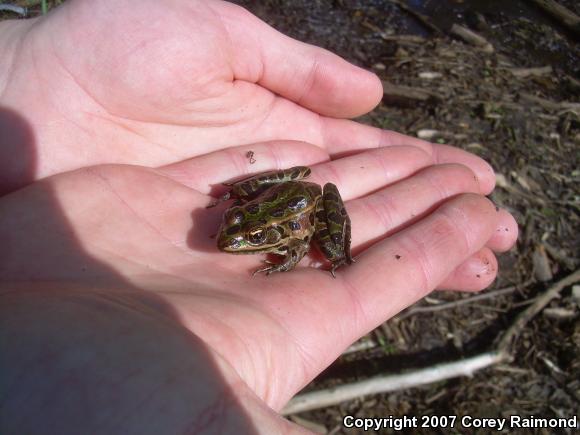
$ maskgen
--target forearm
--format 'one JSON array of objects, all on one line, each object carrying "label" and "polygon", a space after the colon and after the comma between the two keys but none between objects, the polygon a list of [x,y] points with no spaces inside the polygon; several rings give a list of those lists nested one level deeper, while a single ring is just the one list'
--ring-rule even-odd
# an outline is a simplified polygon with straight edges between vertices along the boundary
[{"label": "forearm", "polygon": [[242,381],[232,383],[222,364],[202,341],[185,330],[161,302],[150,297],[139,301],[140,297],[82,291],[20,290],[0,295],[2,387],[0,424],[2,433],[232,433],[277,433],[289,424],[264,407],[260,406]]}]

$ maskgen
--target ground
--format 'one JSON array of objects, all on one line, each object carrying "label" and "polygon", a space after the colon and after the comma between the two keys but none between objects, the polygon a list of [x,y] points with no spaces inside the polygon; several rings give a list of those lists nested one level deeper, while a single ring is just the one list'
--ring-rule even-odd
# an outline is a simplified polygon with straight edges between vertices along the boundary
[{"label": "ground", "polygon": [[[492,290],[494,297],[471,301],[473,295],[438,291],[383,325],[363,339],[365,349],[345,354],[306,389],[314,390],[365,379],[377,374],[396,373],[465,358],[493,349],[502,333],[512,324],[517,315],[528,307],[555,282],[579,268],[580,186],[580,49],[575,36],[525,1],[503,2],[454,1],[440,2],[402,2],[431,17],[427,25],[389,0],[358,1],[354,0],[282,1],[271,0],[260,2],[244,1],[238,2],[284,33],[331,50],[361,66],[375,71],[388,86],[409,86],[420,93],[396,97],[388,90],[381,105],[361,122],[462,147],[488,160],[498,173],[498,187],[490,198],[515,216],[520,226],[520,237],[514,250],[500,257],[500,274]],[[580,288],[568,287],[524,327],[513,346],[513,361],[477,372],[472,378],[463,377],[426,386],[360,398],[342,404],[289,417],[313,428],[343,434],[342,419],[347,413],[361,417],[445,415],[503,417],[514,414],[541,417],[569,417],[580,414]],[[477,48],[450,34],[453,22],[471,28],[488,40],[494,51]],[[580,15],[580,4],[571,0],[559,2]],[[469,298],[469,302],[434,308],[442,303]],[[522,431],[518,433],[567,433],[554,430]],[[35,4],[30,11],[40,12],[39,1],[13,2]],[[452,433],[441,429],[424,429],[422,433]]]}]

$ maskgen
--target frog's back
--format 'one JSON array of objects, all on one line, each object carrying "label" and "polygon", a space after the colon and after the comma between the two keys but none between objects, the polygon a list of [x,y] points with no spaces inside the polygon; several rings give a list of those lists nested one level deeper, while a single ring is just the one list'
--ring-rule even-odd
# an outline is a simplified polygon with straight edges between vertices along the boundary
[{"label": "frog's back", "polygon": [[248,202],[243,206],[249,214],[253,214],[272,219],[279,220],[289,219],[298,214],[307,213],[314,210],[317,201],[320,197],[321,193],[321,189],[318,184],[300,181],[290,181],[274,185],[256,198]]}]

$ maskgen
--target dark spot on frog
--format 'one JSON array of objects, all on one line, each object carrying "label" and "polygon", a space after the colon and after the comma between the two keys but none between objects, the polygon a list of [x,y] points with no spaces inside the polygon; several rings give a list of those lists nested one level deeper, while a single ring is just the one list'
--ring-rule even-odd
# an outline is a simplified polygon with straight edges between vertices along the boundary
[{"label": "dark spot on frog", "polygon": [[315,216],[312,212],[309,216],[309,222],[311,226],[314,226],[315,222]]},{"label": "dark spot on frog", "polygon": [[335,211],[333,211],[328,214],[327,215],[328,220],[339,224],[343,222],[345,220]]},{"label": "dark spot on frog", "polygon": [[284,216],[284,209],[280,207],[278,207],[269,211],[269,214],[274,217],[280,217]]},{"label": "dark spot on frog", "polygon": [[339,197],[334,193],[332,192],[325,192],[324,196],[324,200],[327,201],[332,201],[336,203],[339,203],[340,201]]},{"label": "dark spot on frog", "polygon": [[239,225],[235,225],[230,227],[226,230],[226,234],[229,235],[233,235],[237,233],[241,230],[241,226]]},{"label": "dark spot on frog", "polygon": [[316,218],[320,221],[325,221],[326,219],[326,214],[323,210],[316,212]]},{"label": "dark spot on frog", "polygon": [[281,238],[283,238],[287,235],[286,234],[283,227],[281,226],[276,226],[275,228],[280,234]]},{"label": "dark spot on frog", "polygon": [[332,257],[333,257],[334,253],[327,247],[329,246],[323,245],[319,247],[321,248],[320,249],[327,258]]},{"label": "dark spot on frog", "polygon": [[244,217],[244,213],[240,210],[238,209],[236,210],[232,210],[228,215],[228,220],[227,218],[228,223],[233,224],[237,224],[241,223]]},{"label": "dark spot on frog", "polygon": [[343,206],[340,210],[340,214],[344,217],[345,216],[347,216],[347,212],[345,208]]},{"label": "dark spot on frog", "polygon": [[342,235],[338,233],[335,233],[331,235],[331,239],[334,243],[338,245],[341,244],[342,240]]},{"label": "dark spot on frog", "polygon": [[311,242],[310,241],[310,236],[306,235],[308,236],[305,236],[303,240],[307,243]]},{"label": "dark spot on frog", "polygon": [[305,172],[304,170],[304,175],[302,176],[307,177],[311,174],[311,170],[310,168],[306,168]]},{"label": "dark spot on frog", "polygon": [[263,200],[266,202],[275,202],[278,198],[278,197],[277,193],[274,193],[268,197]]},{"label": "dark spot on frog", "polygon": [[322,229],[318,231],[318,237],[322,239],[322,238],[326,238],[329,237],[329,231],[326,229]]},{"label": "dark spot on frog", "polygon": [[260,210],[260,206],[257,204],[251,204],[246,207],[246,211],[250,214],[257,214]]},{"label": "dark spot on frog", "polygon": [[288,224],[289,228],[293,231],[297,231],[301,229],[301,226],[299,222],[295,221],[289,221]]},{"label": "dark spot on frog", "polygon": [[299,196],[291,199],[287,202],[287,207],[293,210],[294,211],[300,210],[306,207],[307,201],[305,197],[303,196]]},{"label": "dark spot on frog", "polygon": [[291,174],[291,176],[290,174],[291,179],[295,179],[299,177],[300,173],[300,170],[294,170]]},{"label": "dark spot on frog", "polygon": [[247,194],[248,195],[252,194],[254,190],[250,184],[249,183],[245,183],[241,185],[241,190]]}]

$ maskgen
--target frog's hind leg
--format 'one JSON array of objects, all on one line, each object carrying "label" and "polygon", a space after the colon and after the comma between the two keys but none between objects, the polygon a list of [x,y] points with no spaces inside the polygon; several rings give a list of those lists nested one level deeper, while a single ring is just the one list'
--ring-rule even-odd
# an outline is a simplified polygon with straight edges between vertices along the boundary
[{"label": "frog's hind leg", "polygon": [[335,185],[331,183],[327,183],[323,189],[323,194],[321,200],[317,202],[316,211],[316,222],[315,241],[319,248],[328,260],[332,263],[331,269],[331,273],[335,278],[335,270],[339,267],[345,264],[350,264],[354,262],[351,253],[351,222],[339,192]]},{"label": "frog's hind leg", "polygon": [[290,181],[300,180],[308,177],[311,173],[311,168],[304,166],[297,166],[286,169],[262,173],[250,176],[236,181],[232,183],[222,183],[226,186],[233,186],[250,182],[255,185],[272,184]]},{"label": "frog's hind leg", "polygon": [[222,202],[231,198],[235,199],[239,199],[242,203],[253,199],[274,185],[285,182],[299,180],[306,178],[311,174],[311,169],[304,166],[297,166],[288,169],[257,174],[231,183],[222,183],[232,189],[219,199],[213,206],[220,202]]},{"label": "frog's hind leg", "polygon": [[310,246],[309,243],[299,239],[294,239],[286,246],[277,251],[276,254],[285,255],[281,263],[274,263],[266,260],[265,263],[269,265],[268,267],[262,268],[255,271],[253,275],[263,272],[267,275],[277,272],[284,272],[292,270],[301,260],[309,250]]}]

